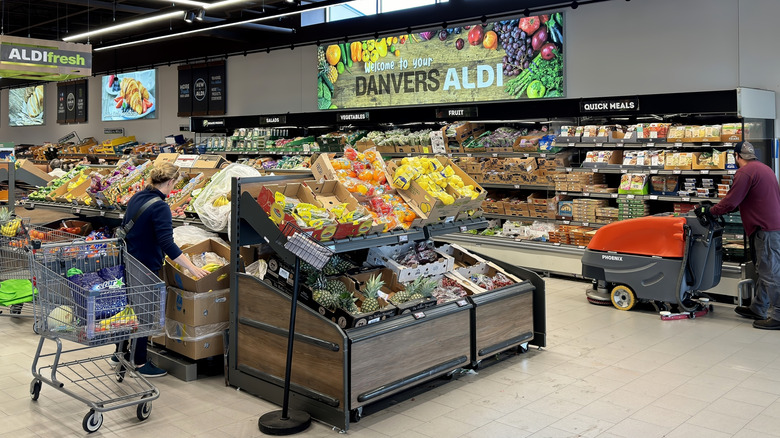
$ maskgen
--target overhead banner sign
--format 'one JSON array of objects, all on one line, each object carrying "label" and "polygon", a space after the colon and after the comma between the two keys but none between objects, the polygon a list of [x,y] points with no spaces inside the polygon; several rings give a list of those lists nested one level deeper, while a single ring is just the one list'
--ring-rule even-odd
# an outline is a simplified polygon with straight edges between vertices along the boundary
[{"label": "overhead banner sign", "polygon": [[83,123],[87,121],[87,80],[74,81],[61,83],[57,83],[57,124],[78,123]]},{"label": "overhead banner sign", "polygon": [[609,99],[582,99],[580,102],[580,109],[582,113],[602,113],[625,112],[634,112],[639,111],[639,97],[631,97],[633,98]]},{"label": "overhead banner sign", "polygon": [[341,44],[334,44],[318,48],[317,101],[319,110],[340,110],[344,109],[429,104],[482,102],[506,100],[565,97],[564,56],[564,16],[561,12],[548,15],[525,17],[495,22],[402,35],[386,36],[382,38]]},{"label": "overhead banner sign", "polygon": [[57,81],[92,76],[92,49],[90,44],[82,44],[57,41],[15,37],[0,35],[0,76],[6,78]]},{"label": "overhead banner sign", "polygon": [[226,66],[223,60],[195,65],[182,65],[178,67],[178,107],[177,116],[182,117],[212,115],[226,115],[226,101],[227,89],[226,80]]}]

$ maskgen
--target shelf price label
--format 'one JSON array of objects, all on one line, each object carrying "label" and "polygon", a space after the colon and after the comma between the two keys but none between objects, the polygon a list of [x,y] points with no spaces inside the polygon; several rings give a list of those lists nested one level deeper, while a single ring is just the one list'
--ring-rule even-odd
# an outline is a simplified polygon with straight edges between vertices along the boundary
[{"label": "shelf price label", "polygon": [[409,238],[407,234],[406,236],[405,234],[403,235],[399,235],[398,237],[398,241],[399,243],[403,243],[408,242]]},{"label": "shelf price label", "polygon": [[287,279],[290,277],[290,273],[283,268],[280,267],[279,269],[279,273],[280,277],[286,280]]},{"label": "shelf price label", "polygon": [[547,154],[545,153],[541,153],[538,155],[542,158],[546,158],[547,156]]},{"label": "shelf price label", "polygon": [[468,231],[468,227],[464,225],[462,226],[460,226],[460,231],[465,233],[466,232]]},{"label": "shelf price label", "polygon": [[592,173],[599,173],[599,169],[597,168],[593,168],[592,171]]},{"label": "shelf price label", "polygon": [[582,245],[578,245],[578,247],[576,248],[581,249],[585,249],[586,247]]},{"label": "shelf price label", "polygon": [[582,222],[582,226],[588,227],[590,225],[589,222]]},{"label": "shelf price label", "polygon": [[590,197],[591,194],[588,192],[584,192],[583,191],[582,196],[586,197]]},{"label": "shelf price label", "polygon": [[622,174],[626,174],[628,173],[628,169],[626,168],[621,168],[621,172]]},{"label": "shelf price label", "polygon": [[500,155],[497,153],[492,153],[492,157],[497,157]]},{"label": "shelf price label", "polygon": [[568,195],[568,191],[563,191],[559,193],[562,195]]},{"label": "shelf price label", "polygon": [[520,189],[521,186],[517,184],[515,184],[514,187],[516,189]]},{"label": "shelf price label", "polygon": [[610,194],[611,198],[618,198],[618,193],[612,193]]},{"label": "shelf price label", "polygon": [[635,199],[636,197],[635,195],[631,194],[627,194],[626,197],[626,199]]},{"label": "shelf price label", "polygon": [[118,215],[119,219],[124,219],[125,215],[124,213],[121,213]]},{"label": "shelf price label", "polygon": [[657,169],[651,169],[650,172],[650,174],[658,174],[659,172],[659,170]]},{"label": "shelf price label", "polygon": [[80,214],[81,210],[80,208],[74,208],[73,211],[76,214]]},{"label": "shelf price label", "polygon": [[603,143],[595,143],[595,146],[598,147],[602,147],[603,145]]},{"label": "shelf price label", "polygon": [[458,307],[464,307],[468,305],[468,301],[464,299],[462,300],[458,300],[456,303]]},{"label": "shelf price label", "polygon": [[416,312],[412,313],[413,317],[417,320],[425,318],[425,316],[426,316],[424,312],[418,311],[420,312]]},{"label": "shelf price label", "polygon": [[674,143],[675,147],[682,147],[683,145],[683,143],[681,142],[676,142]]},{"label": "shelf price label", "polygon": [[655,143],[650,142],[652,143],[647,143],[647,147],[654,147],[655,145]]},{"label": "shelf price label", "polygon": [[649,198],[651,200],[658,200],[658,195],[650,195]]},{"label": "shelf price label", "polygon": [[447,153],[448,158],[452,158],[453,156],[453,154],[451,153]]},{"label": "shelf price label", "polygon": [[554,241],[553,246],[559,246],[562,244],[559,242],[555,242]]},{"label": "shelf price label", "polygon": [[101,210],[100,212],[100,216],[103,217],[105,217],[106,213],[106,212]]},{"label": "shelf price label", "polygon": [[468,157],[472,157],[472,153],[466,153],[467,158]]},{"label": "shelf price label", "polygon": [[690,202],[691,200],[691,198],[689,197],[682,197],[681,200],[683,202]]},{"label": "shelf price label", "polygon": [[568,143],[568,147],[575,147],[576,145],[577,144],[573,142],[569,142],[571,143]]},{"label": "shelf price label", "polygon": [[699,172],[703,175],[706,175],[710,173],[710,171],[708,170],[702,170]]},{"label": "shelf price label", "polygon": [[567,172],[572,172],[573,170],[573,168],[571,167],[566,167],[565,170]]},{"label": "shelf price label", "polygon": [[678,175],[680,175],[682,172],[682,170],[676,169],[674,171],[673,169],[673,174]]},{"label": "shelf price label", "polygon": [[564,220],[562,221],[564,225],[568,225],[572,222],[568,220]]}]

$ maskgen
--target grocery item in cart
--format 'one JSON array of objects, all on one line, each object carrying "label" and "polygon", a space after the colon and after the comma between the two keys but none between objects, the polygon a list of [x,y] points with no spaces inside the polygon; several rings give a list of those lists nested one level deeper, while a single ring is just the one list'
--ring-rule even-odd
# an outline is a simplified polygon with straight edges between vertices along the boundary
[{"label": "grocery item in cart", "polygon": [[[96,272],[84,273],[77,269],[72,269],[68,271],[67,278],[76,285],[85,290],[94,291],[98,291],[99,293],[95,300],[95,319],[102,319],[108,318],[122,311],[127,305],[127,299],[124,288],[124,265],[118,265],[113,267],[103,268]],[[87,308],[86,297],[77,291],[74,291],[73,298],[78,304],[77,308],[84,313]],[[80,317],[84,319],[85,315],[78,315]]]}]

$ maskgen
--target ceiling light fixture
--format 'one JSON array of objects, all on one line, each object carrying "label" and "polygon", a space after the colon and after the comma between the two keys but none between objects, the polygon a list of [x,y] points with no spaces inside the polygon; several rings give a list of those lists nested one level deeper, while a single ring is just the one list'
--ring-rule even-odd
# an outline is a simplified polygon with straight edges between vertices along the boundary
[{"label": "ceiling light fixture", "polygon": [[194,18],[198,21],[203,21],[205,13],[205,10],[203,9],[199,9],[195,12],[195,16]]},{"label": "ceiling light fixture", "polygon": [[184,21],[189,24],[190,24],[194,21],[195,13],[192,11],[186,11],[184,15]]},{"label": "ceiling light fixture", "polygon": [[[303,7],[293,11],[285,12],[257,18],[207,27],[171,34],[164,35],[133,41],[103,47],[93,48],[94,51],[101,51],[156,41],[187,35],[224,28],[281,18],[287,16],[301,14],[301,13],[319,10],[334,6],[333,4],[319,6]],[[177,12],[176,15],[182,14]],[[101,29],[101,33],[105,32]]]},{"label": "ceiling light fixture", "polygon": [[157,21],[160,21],[177,17],[181,17],[182,11],[174,11],[168,13],[152,16],[130,21],[107,27],[79,34],[67,36],[62,41],[69,41],[78,40],[93,36],[107,33],[141,25]]}]

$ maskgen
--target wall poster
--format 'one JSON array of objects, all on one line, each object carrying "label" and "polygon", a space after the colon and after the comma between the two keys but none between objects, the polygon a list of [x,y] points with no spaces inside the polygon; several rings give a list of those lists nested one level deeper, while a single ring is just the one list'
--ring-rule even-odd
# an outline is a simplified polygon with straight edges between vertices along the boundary
[{"label": "wall poster", "polygon": [[565,97],[564,43],[564,13],[557,12],[549,15],[533,16],[431,31],[323,46],[318,48],[318,109],[325,110],[428,104],[483,102],[516,99],[533,99]]}]

